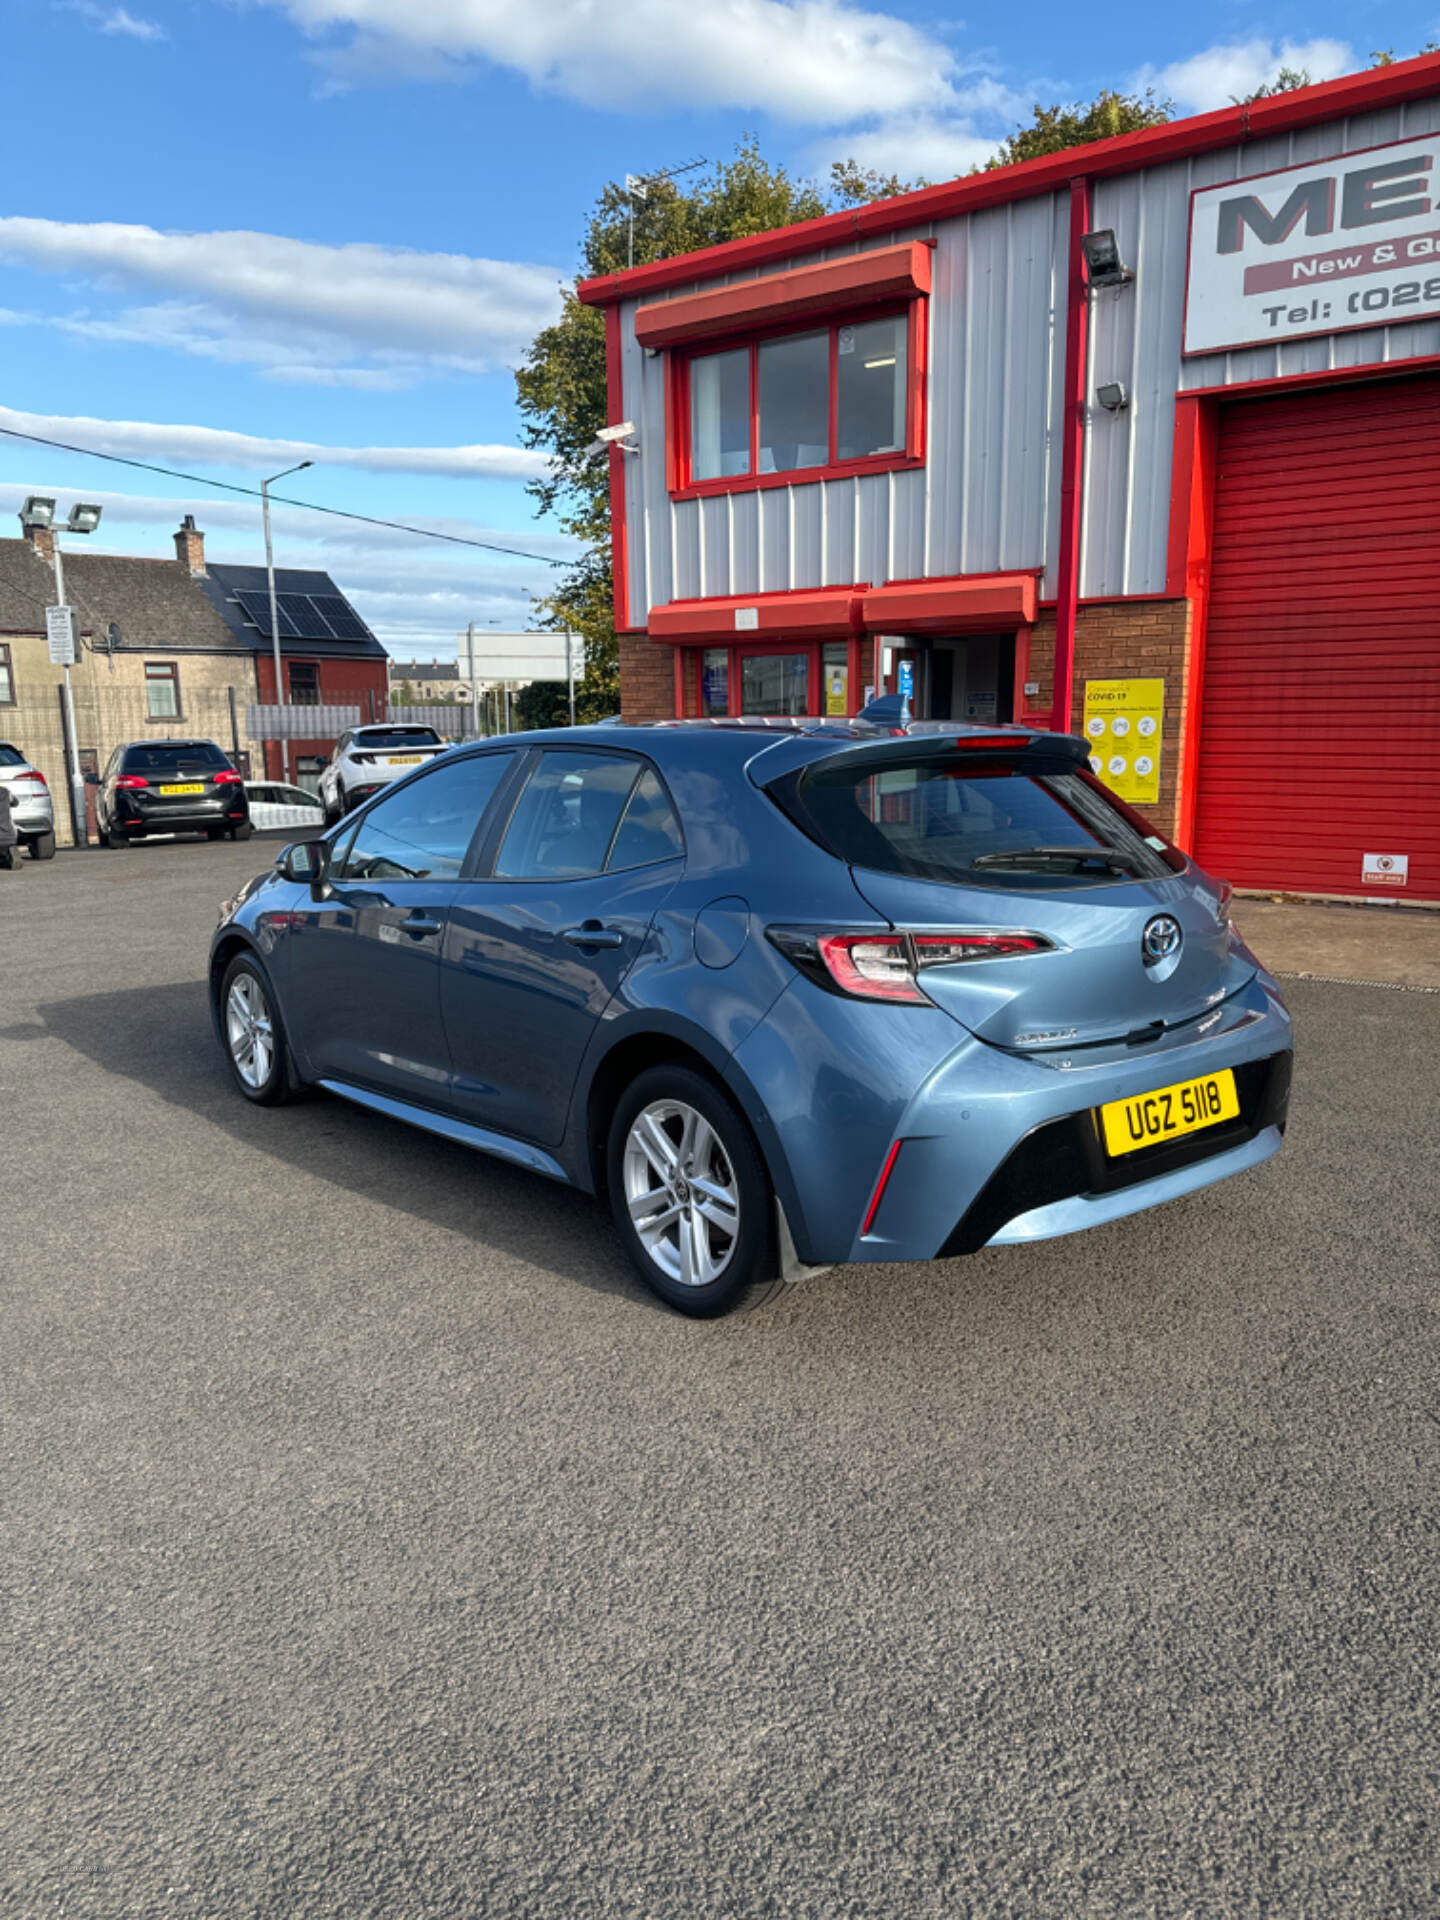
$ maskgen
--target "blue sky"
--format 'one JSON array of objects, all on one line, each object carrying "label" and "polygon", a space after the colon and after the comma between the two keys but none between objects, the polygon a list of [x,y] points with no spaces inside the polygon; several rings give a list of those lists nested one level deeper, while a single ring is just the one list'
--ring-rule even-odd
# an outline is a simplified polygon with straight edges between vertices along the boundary
[{"label": "blue sky", "polygon": [[[1363,66],[1377,44],[1408,54],[1437,32],[1435,12],[1413,4],[1297,5],[1220,0],[1200,17],[1126,3],[1082,10],[1053,1],[960,19],[941,5],[864,6],[841,0],[627,0],[619,9],[577,0],[10,0],[6,29],[7,167],[0,216],[0,423],[245,484],[308,455],[316,465],[278,491],[557,556],[570,550],[552,526],[533,518],[509,370],[575,270],[577,235],[605,179],[728,151],[750,129],[770,156],[817,175],[840,156],[941,179],[979,160],[1030,106],[1150,81],[1188,112],[1223,104],[1290,62],[1321,78]],[[329,567],[399,657],[443,655],[466,620],[522,626],[546,566],[372,531],[281,507],[275,521],[284,560]],[[166,553],[179,513],[193,510],[217,559],[259,558],[257,508],[237,497],[0,438],[0,518],[32,489],[106,504],[99,543],[114,551]]]}]

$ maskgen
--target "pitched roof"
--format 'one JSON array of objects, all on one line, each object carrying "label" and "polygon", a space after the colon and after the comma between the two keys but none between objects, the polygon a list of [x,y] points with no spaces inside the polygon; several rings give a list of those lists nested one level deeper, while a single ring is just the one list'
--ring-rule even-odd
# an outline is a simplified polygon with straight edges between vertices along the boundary
[{"label": "pitched roof", "polygon": [[[64,551],[65,588],[82,632],[102,641],[112,623],[120,628],[119,646],[124,650],[235,651],[237,641],[202,589],[203,584],[176,561],[73,551]],[[55,576],[51,565],[24,539],[0,539],[0,632],[43,634],[45,608],[56,603]]]},{"label": "pitched roof", "polygon": [[416,682],[438,681],[459,681],[459,669],[456,661],[443,662],[438,660],[431,662],[417,661],[392,662],[392,669],[401,678]]},{"label": "pitched roof", "polygon": [[[265,567],[210,563],[206,578],[198,582],[235,639],[255,651],[267,651],[273,646],[268,610],[268,577]],[[362,657],[388,658],[385,649],[328,573],[319,570],[275,569],[276,598],[287,595],[310,596],[341,601],[360,633],[354,637],[338,638],[316,632],[300,637],[285,634],[282,608],[281,653],[311,658]],[[252,618],[235,596],[249,596],[256,616]]]}]

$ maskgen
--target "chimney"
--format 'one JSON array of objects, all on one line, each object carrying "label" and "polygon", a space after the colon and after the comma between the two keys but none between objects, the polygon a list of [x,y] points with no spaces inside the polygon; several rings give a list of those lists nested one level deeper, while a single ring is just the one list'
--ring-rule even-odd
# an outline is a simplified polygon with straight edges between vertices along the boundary
[{"label": "chimney", "polygon": [[54,563],[54,533],[51,526],[23,525],[23,534],[26,541],[45,562],[53,567]]},{"label": "chimney", "polygon": [[186,514],[174,536],[177,563],[186,568],[192,576],[205,576],[204,534],[196,528],[193,514]]}]

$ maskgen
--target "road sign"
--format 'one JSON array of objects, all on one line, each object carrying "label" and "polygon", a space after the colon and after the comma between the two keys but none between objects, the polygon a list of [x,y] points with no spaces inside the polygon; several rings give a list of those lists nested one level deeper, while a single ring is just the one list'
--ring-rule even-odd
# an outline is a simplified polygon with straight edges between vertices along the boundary
[{"label": "road sign", "polygon": [[68,666],[74,664],[76,657],[76,645],[73,609],[68,606],[46,607],[45,614],[49,657],[51,664]]}]

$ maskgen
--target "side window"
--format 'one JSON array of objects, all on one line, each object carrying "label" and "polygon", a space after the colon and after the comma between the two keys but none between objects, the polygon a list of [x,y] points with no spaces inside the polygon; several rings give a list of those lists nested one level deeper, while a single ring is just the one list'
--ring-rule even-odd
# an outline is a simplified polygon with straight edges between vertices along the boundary
[{"label": "side window", "polygon": [[524,879],[568,879],[594,876],[603,870],[615,833],[641,765],[629,756],[552,750],[545,752],[520,797],[499,850],[494,869],[497,877]]},{"label": "side window", "polygon": [[607,871],[616,871],[665,861],[681,856],[684,851],[679,825],[668,797],[655,772],[647,768],[633,789],[607,863]]},{"label": "side window", "polygon": [[339,864],[337,879],[419,879],[452,880],[458,877],[467,851],[485,809],[514,757],[508,750],[445,762],[383,799],[363,816]]}]

